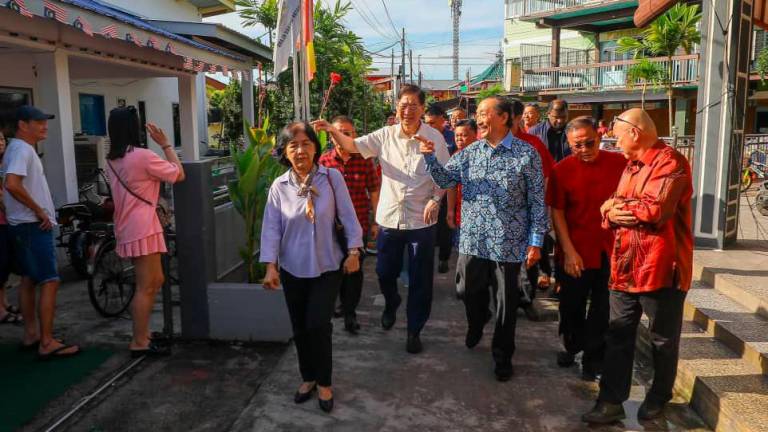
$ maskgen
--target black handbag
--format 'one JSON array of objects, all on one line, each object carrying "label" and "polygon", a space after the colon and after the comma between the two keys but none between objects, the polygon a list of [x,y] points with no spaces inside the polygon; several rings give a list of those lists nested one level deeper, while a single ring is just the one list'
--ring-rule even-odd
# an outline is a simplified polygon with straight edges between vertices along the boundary
[{"label": "black handbag", "polygon": [[339,217],[338,205],[338,201],[336,198],[335,188],[329,171],[328,177],[328,181],[331,188],[334,199],[335,214],[334,221],[334,226],[335,236],[338,243],[344,255],[347,256],[348,247],[348,243],[344,226]]}]

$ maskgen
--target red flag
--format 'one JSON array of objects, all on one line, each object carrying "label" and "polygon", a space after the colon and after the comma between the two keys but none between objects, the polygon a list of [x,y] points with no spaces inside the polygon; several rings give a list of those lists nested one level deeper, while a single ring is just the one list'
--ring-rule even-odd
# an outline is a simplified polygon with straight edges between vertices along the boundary
[{"label": "red flag", "polygon": [[100,33],[103,37],[110,38],[116,38],[118,37],[118,33],[116,25],[113,24],[103,27]]},{"label": "red flag", "polygon": [[46,0],[44,3],[44,17],[54,19],[62,23],[67,24],[68,16],[67,10],[57,4],[56,4]]},{"label": "red flag", "polygon": [[78,29],[90,36],[93,36],[93,32],[92,27],[88,21],[84,18],[83,17],[79,17],[74,21],[73,26]]},{"label": "red flag", "polygon": [[10,0],[8,3],[8,8],[26,17],[30,18],[34,17],[34,13],[33,15],[26,6],[24,0]]},{"label": "red flag", "polygon": [[184,57],[184,61],[183,68],[187,70],[193,70],[193,59],[190,57]]}]

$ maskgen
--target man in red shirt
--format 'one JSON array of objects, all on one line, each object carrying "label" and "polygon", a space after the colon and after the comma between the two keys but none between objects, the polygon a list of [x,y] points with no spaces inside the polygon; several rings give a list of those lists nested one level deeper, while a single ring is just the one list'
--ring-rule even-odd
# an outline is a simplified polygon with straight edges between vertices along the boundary
[{"label": "man in red shirt", "polygon": [[646,112],[639,109],[631,109],[614,118],[612,129],[620,147],[629,162],[622,176],[614,197],[605,202],[601,208],[603,226],[614,230],[615,238],[611,262],[610,324],[606,339],[607,344],[598,400],[593,410],[583,416],[582,420],[589,423],[610,423],[625,418],[622,403],[628,399],[631,386],[636,333],[643,311],[649,318],[654,371],[653,383],[638,411],[639,420],[649,420],[658,416],[671,398],[676,376],[684,299],[691,284],[693,251],[691,200],[693,191],[690,165],[684,156],[658,139],[655,125]]},{"label": "man in red shirt", "polygon": [[[538,315],[536,311],[532,306],[536,293],[536,287],[541,287],[545,289],[549,286],[552,270],[549,255],[552,251],[554,246],[554,241],[550,235],[546,235],[544,239],[544,246],[542,250],[542,259],[535,265],[526,270],[528,281],[529,279],[530,290],[521,292],[522,297],[520,302],[520,306],[524,311],[528,319],[534,321],[538,320]],[[544,143],[536,136],[525,132],[522,125],[523,123],[522,119],[525,107],[520,101],[513,101],[514,124],[512,128],[512,132],[515,137],[528,143],[536,150],[540,157],[542,162],[542,170],[546,181],[549,177],[555,164],[554,159]]]},{"label": "man in red shirt", "polygon": [[562,367],[573,366],[576,353],[583,351],[582,376],[585,380],[594,381],[601,370],[605,347],[605,334],[609,322],[608,285],[613,234],[602,227],[601,205],[614,194],[627,162],[621,153],[599,150],[599,136],[592,117],[578,117],[567,124],[565,131],[572,154],[554,166],[547,189],[547,203],[551,208],[553,223],[559,244],[558,259],[558,272],[561,285],[559,308],[560,314],[559,333],[562,339],[565,351],[558,353],[557,362]]},{"label": "man in red shirt", "polygon": [[[364,159],[360,154],[353,154],[346,152],[340,145],[335,145],[332,149],[320,156],[319,165],[339,170],[343,175],[360,224],[363,230],[363,239],[369,235],[375,239],[378,233],[378,226],[370,223],[370,211],[375,212],[378,204],[380,184],[380,178],[371,160]],[[344,275],[339,293],[342,313],[344,317],[345,329],[354,335],[360,328],[356,318],[356,308],[360,301],[363,282],[362,264],[358,272]],[[357,134],[352,120],[344,116],[338,116],[332,120],[333,126],[349,137],[356,138]]]}]

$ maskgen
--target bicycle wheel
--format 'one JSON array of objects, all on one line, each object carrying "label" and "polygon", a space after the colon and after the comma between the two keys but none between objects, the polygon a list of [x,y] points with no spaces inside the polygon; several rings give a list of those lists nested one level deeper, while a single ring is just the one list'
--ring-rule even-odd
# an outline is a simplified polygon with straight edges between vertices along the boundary
[{"label": "bicycle wheel", "polygon": [[104,317],[112,317],[119,316],[128,308],[135,293],[135,278],[133,266],[131,262],[118,256],[116,252],[114,240],[110,240],[98,253],[93,270],[89,278],[88,287],[90,300],[95,309]]}]

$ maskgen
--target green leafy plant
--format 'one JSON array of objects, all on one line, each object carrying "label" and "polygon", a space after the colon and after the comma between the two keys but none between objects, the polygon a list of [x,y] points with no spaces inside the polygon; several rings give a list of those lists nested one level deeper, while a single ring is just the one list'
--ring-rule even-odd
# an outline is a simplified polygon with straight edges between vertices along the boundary
[{"label": "green leafy plant", "polygon": [[269,188],[272,182],[285,170],[272,156],[272,151],[274,147],[275,138],[267,132],[269,127],[268,118],[261,128],[248,128],[247,145],[243,150],[234,145],[231,146],[231,156],[237,177],[228,183],[228,189],[231,200],[235,208],[245,221],[245,244],[240,250],[240,255],[248,274],[248,283],[256,283],[262,279],[265,271],[255,258],[259,245],[260,229]]},{"label": "green leafy plant", "polygon": [[269,46],[272,47],[273,43],[273,33],[277,26],[279,0],[234,0],[236,5],[244,27],[251,27],[260,24],[266,27],[269,41]]},{"label": "green leafy plant", "polygon": [[760,75],[761,83],[765,83],[766,75],[768,75],[768,46],[765,46],[758,54],[756,60],[756,72]]},{"label": "green leafy plant", "polygon": [[674,129],[673,110],[673,77],[674,67],[672,57],[681,49],[687,54],[691,54],[695,46],[701,42],[701,34],[697,27],[702,17],[698,4],[689,5],[684,3],[678,3],[643,30],[641,34],[642,38],[623,37],[617,41],[618,47],[617,51],[621,53],[632,53],[635,60],[647,57],[666,57],[666,67],[664,71],[663,82],[668,98],[668,110],[670,131]]},{"label": "green leafy plant", "polygon": [[504,92],[504,88],[501,84],[497,84],[481,91],[477,93],[476,102],[479,103],[484,99],[489,97],[498,95]]},{"label": "green leafy plant", "polygon": [[646,93],[649,86],[653,88],[663,86],[665,72],[662,66],[647,59],[641,59],[639,62],[631,66],[627,72],[627,82],[629,87],[633,87],[639,80],[642,89],[641,96],[641,105],[642,109],[645,109],[645,103]]}]

